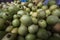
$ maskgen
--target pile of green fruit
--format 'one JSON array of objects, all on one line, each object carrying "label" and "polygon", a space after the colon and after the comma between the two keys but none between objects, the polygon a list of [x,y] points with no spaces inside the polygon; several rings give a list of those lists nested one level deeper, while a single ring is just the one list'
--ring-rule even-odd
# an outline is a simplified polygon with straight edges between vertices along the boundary
[{"label": "pile of green fruit", "polygon": [[36,5],[35,6],[33,2],[22,3],[18,1],[13,1],[15,2],[7,3],[9,2],[5,3],[1,3],[0,6],[0,40],[60,40],[60,10],[59,6],[56,5],[54,1],[53,3],[52,1],[47,5],[43,5],[43,2],[40,2]]}]

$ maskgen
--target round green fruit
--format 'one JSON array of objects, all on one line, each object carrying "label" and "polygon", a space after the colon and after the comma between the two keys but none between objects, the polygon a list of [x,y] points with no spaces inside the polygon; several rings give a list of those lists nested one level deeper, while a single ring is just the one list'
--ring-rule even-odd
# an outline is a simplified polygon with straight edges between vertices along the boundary
[{"label": "round green fruit", "polygon": [[43,3],[41,2],[40,2],[37,4],[37,7],[40,7],[38,8],[42,7]]},{"label": "round green fruit", "polygon": [[20,25],[20,21],[18,19],[14,19],[12,22],[12,24],[14,27],[18,27]]},{"label": "round green fruit", "polygon": [[45,11],[40,11],[42,12],[38,13],[38,18],[45,18],[46,16],[46,15]]},{"label": "round green fruit", "polygon": [[58,9],[57,9],[53,11],[52,14],[53,15],[60,17],[60,10]]},{"label": "round green fruit", "polygon": [[18,34],[23,36],[27,34],[27,30],[28,30],[26,26],[22,25],[21,25],[18,30]]},{"label": "round green fruit", "polygon": [[3,13],[2,16],[2,18],[6,20],[9,19],[9,14],[7,13]]},{"label": "round green fruit", "polygon": [[39,20],[38,23],[41,28],[46,28],[47,24],[45,20]]},{"label": "round green fruit", "polygon": [[29,33],[36,33],[38,30],[38,26],[33,24],[34,25],[29,26],[28,29]]},{"label": "round green fruit", "polygon": [[30,16],[28,15],[23,15],[20,19],[21,23],[25,25],[26,26],[28,26],[32,24],[32,20]]},{"label": "round green fruit", "polygon": [[49,5],[51,6],[52,5],[56,4],[56,1],[54,0],[50,0],[48,4]]},{"label": "round green fruit", "polygon": [[33,4],[31,3],[29,3],[28,6],[30,8],[32,8]]},{"label": "round green fruit", "polygon": [[27,11],[25,12],[30,12],[30,9],[28,8],[24,9]]},{"label": "round green fruit", "polygon": [[57,9],[58,6],[56,5],[51,5],[50,8],[51,11],[55,9]]},{"label": "round green fruit", "polygon": [[35,35],[31,34],[29,34],[24,38],[27,40],[35,40],[36,39]]},{"label": "round green fruit", "polygon": [[58,22],[59,20],[60,19],[56,16],[51,15],[47,17],[47,23],[50,24],[54,24]]},{"label": "round green fruit", "polygon": [[51,11],[49,9],[45,11],[46,13],[46,17],[48,17],[51,13]]},{"label": "round green fruit", "polygon": [[25,14],[26,13],[22,10],[18,11],[17,14],[21,16]]},{"label": "round green fruit", "polygon": [[33,17],[32,16],[32,21],[35,25],[36,24],[38,23],[38,19]]},{"label": "round green fruit", "polygon": [[48,6],[42,6],[43,11],[44,10],[48,9]]},{"label": "round green fruit", "polygon": [[44,29],[39,29],[39,31],[37,33],[37,37],[42,39],[46,39],[50,36],[48,32]]},{"label": "round green fruit", "polygon": [[7,32],[11,32],[11,31],[13,28],[13,26],[8,26],[5,31]]},{"label": "round green fruit", "polygon": [[36,11],[37,9],[36,5],[35,7],[34,5],[32,8],[32,11]]}]

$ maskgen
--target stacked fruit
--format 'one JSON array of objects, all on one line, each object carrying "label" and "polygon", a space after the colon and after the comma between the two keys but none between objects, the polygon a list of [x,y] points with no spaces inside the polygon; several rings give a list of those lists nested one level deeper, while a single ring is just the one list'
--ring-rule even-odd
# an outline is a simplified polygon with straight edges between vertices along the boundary
[{"label": "stacked fruit", "polygon": [[37,5],[33,5],[35,4],[31,2],[27,3],[22,3],[22,4],[18,1],[16,2],[15,0],[14,2],[8,3],[8,2],[4,4],[5,3],[1,3],[0,6],[0,40],[60,40],[60,33],[59,35],[60,31],[60,10],[59,6],[56,5],[55,2],[51,1],[53,2],[49,3],[49,5],[43,5],[42,1],[41,3],[40,1]]}]

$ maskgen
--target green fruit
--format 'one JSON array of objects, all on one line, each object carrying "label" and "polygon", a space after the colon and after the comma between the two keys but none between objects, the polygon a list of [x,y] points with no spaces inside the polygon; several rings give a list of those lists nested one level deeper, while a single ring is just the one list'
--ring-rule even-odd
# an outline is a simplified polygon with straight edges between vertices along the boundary
[{"label": "green fruit", "polygon": [[36,11],[37,9],[36,5],[35,7],[34,5],[32,8],[32,11]]},{"label": "green fruit", "polygon": [[38,14],[37,12],[33,12],[31,15],[31,16],[36,18]]},{"label": "green fruit", "polygon": [[13,28],[11,32],[12,33],[13,33],[17,34],[18,32],[18,28]]},{"label": "green fruit", "polygon": [[53,15],[60,17],[60,10],[57,9],[53,11],[52,14]]},{"label": "green fruit", "polygon": [[28,15],[23,15],[20,19],[21,23],[25,25],[26,26],[28,26],[32,24],[32,20],[30,16]]},{"label": "green fruit", "polygon": [[13,14],[13,19],[18,19],[18,15],[16,13],[14,16]]},{"label": "green fruit", "polygon": [[51,13],[51,11],[49,9],[45,11],[46,13],[46,17],[48,17]]},{"label": "green fruit", "polygon": [[27,34],[27,30],[28,30],[26,26],[22,25],[21,25],[18,30],[18,34],[23,36]]},{"label": "green fruit", "polygon": [[27,40],[35,40],[36,36],[35,38],[35,35],[31,34],[28,34],[25,38]]},{"label": "green fruit", "polygon": [[40,7],[38,8],[42,7],[43,3],[41,2],[40,2],[37,4],[37,7]]},{"label": "green fruit", "polygon": [[52,5],[56,4],[56,1],[54,0],[50,0],[48,4],[49,5],[51,6]]},{"label": "green fruit", "polygon": [[14,19],[12,22],[12,24],[14,27],[18,27],[20,25],[20,21],[18,19]]},{"label": "green fruit", "polygon": [[51,5],[50,8],[51,11],[57,8],[59,6],[55,5]]},{"label": "green fruit", "polygon": [[38,19],[33,17],[32,16],[32,21],[35,25],[36,24],[38,23]]},{"label": "green fruit", "polygon": [[11,31],[13,28],[13,26],[8,26],[5,31],[7,32],[11,32]]},{"label": "green fruit", "polygon": [[46,16],[46,15],[45,11],[41,11],[38,15],[38,18],[45,18]]},{"label": "green fruit", "polygon": [[1,9],[0,11],[0,18],[1,18],[4,12],[3,13]]},{"label": "green fruit", "polygon": [[48,6],[42,6],[43,11],[44,10],[48,9]]},{"label": "green fruit", "polygon": [[25,40],[24,37],[20,36],[18,36],[18,40]]},{"label": "green fruit", "polygon": [[36,33],[38,30],[38,26],[33,24],[34,25],[29,26],[28,29],[29,33]]},{"label": "green fruit", "polygon": [[32,8],[33,4],[31,3],[29,3],[28,6],[30,8]]},{"label": "green fruit", "polygon": [[39,20],[38,23],[41,28],[46,28],[47,24],[45,20]]},{"label": "green fruit", "polygon": [[17,14],[21,16],[25,14],[26,13],[22,10],[18,11]]},{"label": "green fruit", "polygon": [[0,31],[0,40],[4,37],[7,32],[4,31]]},{"label": "green fruit", "polygon": [[47,23],[50,24],[54,24],[58,22],[59,18],[56,16],[51,15],[47,17]]},{"label": "green fruit", "polygon": [[14,6],[12,7],[11,5],[8,9],[8,10],[10,14],[13,13],[11,14],[15,13],[14,8],[15,10]]},{"label": "green fruit", "polygon": [[16,40],[16,37],[17,35],[13,33],[8,33],[0,40]]},{"label": "green fruit", "polygon": [[9,16],[8,12],[6,12],[2,14],[2,18],[6,20],[10,17]]},{"label": "green fruit", "polygon": [[4,9],[3,7],[2,10],[3,12],[7,12],[9,10],[6,8]]},{"label": "green fruit", "polygon": [[37,33],[37,37],[42,39],[46,39],[51,35],[44,29],[39,29],[39,31]]},{"label": "green fruit", "polygon": [[42,9],[37,9],[37,13],[39,13],[44,10]]},{"label": "green fruit", "polygon": [[8,8],[8,12],[13,15],[13,14],[17,13],[18,9],[19,11],[19,6],[17,5],[11,4]]},{"label": "green fruit", "polygon": [[25,12],[30,12],[30,9],[28,8],[24,9],[27,11]]}]

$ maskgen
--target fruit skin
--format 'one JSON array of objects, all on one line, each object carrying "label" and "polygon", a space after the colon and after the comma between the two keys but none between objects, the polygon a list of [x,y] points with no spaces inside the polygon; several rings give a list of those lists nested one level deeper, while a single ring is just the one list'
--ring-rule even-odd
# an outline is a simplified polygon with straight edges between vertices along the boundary
[{"label": "fruit skin", "polygon": [[58,22],[59,20],[60,19],[56,16],[51,15],[47,17],[47,23],[50,24],[54,24]]},{"label": "fruit skin", "polygon": [[39,20],[38,23],[41,28],[46,28],[47,24],[45,20]]},{"label": "fruit skin", "polygon": [[2,18],[6,20],[9,18],[8,12],[4,12],[6,13],[2,13]]},{"label": "fruit skin", "polygon": [[35,25],[36,24],[38,23],[38,19],[34,17],[32,17],[32,21]]},{"label": "fruit skin", "polygon": [[52,15],[54,15],[60,17],[60,10],[59,9],[55,9],[52,13]]},{"label": "fruit skin", "polygon": [[37,8],[38,7],[34,6],[31,8],[34,13],[37,9]]},{"label": "fruit skin", "polygon": [[48,17],[51,13],[51,11],[49,9],[45,11],[46,13],[46,17]]},{"label": "fruit skin", "polygon": [[6,34],[8,33],[4,31],[0,31],[0,40],[1,40],[5,35]]},{"label": "fruit skin", "polygon": [[18,36],[18,40],[25,40],[24,37],[20,36]]},{"label": "fruit skin", "polygon": [[27,10],[25,11],[29,13],[30,11],[30,9],[29,8],[24,9]]},{"label": "fruit skin", "polygon": [[39,2],[37,5],[37,7],[41,8],[42,6],[42,2]]},{"label": "fruit skin", "polygon": [[14,19],[12,22],[12,24],[14,27],[18,27],[20,25],[20,21],[18,19]]},{"label": "fruit skin", "polygon": [[33,17],[37,18],[38,14],[37,12],[34,12],[30,15]]},{"label": "fruit skin", "polygon": [[29,3],[28,6],[30,8],[32,8],[33,4],[31,3]]},{"label": "fruit skin", "polygon": [[48,6],[42,6],[43,11],[44,10],[48,9]]},{"label": "fruit skin", "polygon": [[39,29],[39,31],[37,33],[37,37],[42,39],[46,39],[51,35],[44,29]]},{"label": "fruit skin", "polygon": [[25,39],[28,40],[35,40],[35,38],[36,38],[34,34],[30,34],[26,35]]},{"label": "fruit skin", "polygon": [[56,1],[54,0],[50,0],[48,4],[50,6],[56,4]]},{"label": "fruit skin", "polygon": [[23,15],[20,19],[21,23],[26,26],[28,26],[32,24],[32,20],[30,16],[28,15]]},{"label": "fruit skin", "polygon": [[16,13],[17,13],[17,12],[19,9],[18,5],[13,5],[13,4],[8,7],[8,12],[12,15]]},{"label": "fruit skin", "polygon": [[51,11],[57,9],[58,6],[56,5],[51,5],[50,8]]},{"label": "fruit skin", "polygon": [[38,14],[38,18],[41,18],[39,19],[44,18],[46,17],[46,15],[45,11],[40,11]]},{"label": "fruit skin", "polygon": [[0,40],[15,40],[17,35],[13,33],[8,33]]},{"label": "fruit skin", "polygon": [[20,10],[16,13],[20,16],[21,16],[25,14],[26,13],[22,10]]},{"label": "fruit skin", "polygon": [[14,16],[13,14],[13,19],[18,19],[19,17],[16,13]]},{"label": "fruit skin", "polygon": [[24,36],[26,35],[28,30],[27,27],[21,24],[21,25],[18,29],[18,34]]},{"label": "fruit skin", "polygon": [[29,26],[28,29],[29,33],[36,33],[38,30],[38,26],[33,24],[34,25]]},{"label": "fruit skin", "polygon": [[5,31],[7,32],[11,32],[11,31],[13,28],[13,26],[8,26]]},{"label": "fruit skin", "polygon": [[18,28],[13,28],[11,32],[12,33],[13,33],[17,34],[18,32]]}]

